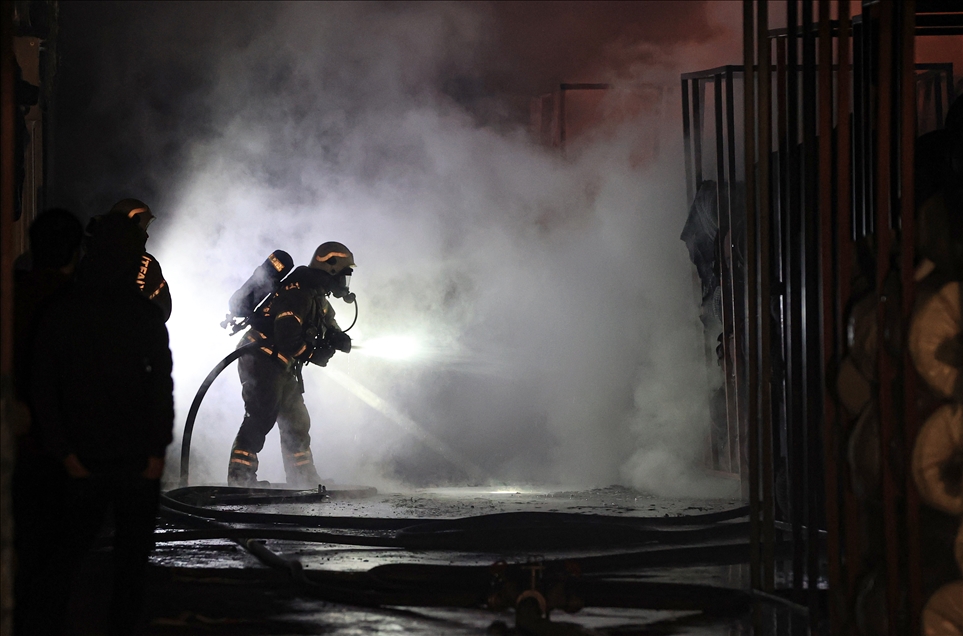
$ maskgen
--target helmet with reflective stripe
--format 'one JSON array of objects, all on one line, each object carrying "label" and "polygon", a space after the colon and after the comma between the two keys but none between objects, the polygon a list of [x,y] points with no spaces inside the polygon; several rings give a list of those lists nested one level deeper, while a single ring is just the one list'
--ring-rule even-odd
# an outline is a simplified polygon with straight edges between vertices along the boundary
[{"label": "helmet with reflective stripe", "polygon": [[320,245],[316,250],[309,267],[315,269],[319,269],[331,275],[336,275],[341,274],[345,270],[355,267],[353,255],[349,249],[341,243],[337,242],[327,242]]},{"label": "helmet with reflective stripe", "polygon": [[122,214],[135,221],[142,229],[146,231],[148,227],[155,218],[147,204],[139,200],[131,198],[127,198],[121,200],[114,204],[109,213],[112,214]]}]

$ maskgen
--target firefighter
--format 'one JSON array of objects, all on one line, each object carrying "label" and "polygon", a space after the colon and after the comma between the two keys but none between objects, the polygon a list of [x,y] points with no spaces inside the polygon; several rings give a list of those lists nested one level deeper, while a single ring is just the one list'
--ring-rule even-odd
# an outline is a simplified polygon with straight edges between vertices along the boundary
[{"label": "firefighter", "polygon": [[38,617],[42,624],[28,629],[26,633],[59,633],[66,616],[71,576],[95,541],[102,525],[110,517],[114,528],[113,551],[114,578],[108,634],[136,634],[143,602],[166,448],[172,440],[174,418],[172,368],[167,329],[153,304],[141,296],[135,285],[135,274],[143,249],[142,232],[126,219],[110,214],[96,229],[88,243],[88,252],[79,266],[74,290],[52,302],[40,316],[30,376],[31,397],[39,435],[48,454],[60,463],[69,476],[59,508],[54,541],[43,547],[51,552],[44,571],[38,573],[44,584],[42,600],[48,610]]},{"label": "firefighter", "polygon": [[[155,257],[147,252],[146,247],[140,258],[140,262],[136,278],[137,287],[143,295],[153,302],[161,311],[165,322],[169,319],[172,309],[172,300],[168,284],[163,275],[160,265]],[[127,198],[116,202],[107,214],[123,215],[132,220],[142,232],[143,241],[145,245],[149,235],[147,231],[155,217],[147,204],[137,199]],[[87,234],[90,235],[104,219],[105,214],[92,218],[87,227]]]},{"label": "firefighter", "polygon": [[328,296],[353,300],[348,286],[354,262],[353,254],[340,242],[326,242],[318,247],[309,266],[299,266],[280,283],[280,289],[271,295],[250,319],[251,328],[246,332],[238,346],[258,344],[253,351],[239,359],[238,367],[245,407],[245,415],[232,448],[228,471],[228,485],[248,487],[257,485],[258,452],[262,449],[266,436],[276,422],[279,427],[284,468],[288,484],[297,487],[317,487],[320,481],[310,446],[310,419],[303,400],[302,366],[309,362],[324,367],[336,351],[350,352],[352,340],[338,326]]}]

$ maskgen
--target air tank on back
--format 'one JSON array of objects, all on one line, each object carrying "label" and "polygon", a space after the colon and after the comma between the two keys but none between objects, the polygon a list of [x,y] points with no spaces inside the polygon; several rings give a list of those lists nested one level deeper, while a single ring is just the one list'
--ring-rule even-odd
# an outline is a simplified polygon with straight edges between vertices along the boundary
[{"label": "air tank on back", "polygon": [[232,315],[238,317],[247,318],[253,315],[254,311],[264,298],[275,291],[279,283],[293,268],[293,259],[288,253],[282,250],[275,250],[267,258],[253,273],[247,280],[231,297],[229,301],[229,308]]}]

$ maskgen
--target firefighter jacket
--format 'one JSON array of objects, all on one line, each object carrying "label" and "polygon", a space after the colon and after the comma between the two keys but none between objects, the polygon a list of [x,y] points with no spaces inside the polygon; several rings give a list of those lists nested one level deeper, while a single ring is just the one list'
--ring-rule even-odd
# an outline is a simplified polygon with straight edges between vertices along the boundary
[{"label": "firefighter jacket", "polygon": [[14,386],[17,398],[29,405],[30,364],[38,327],[38,319],[46,305],[69,289],[71,280],[69,275],[58,269],[46,268],[23,272],[16,272],[14,282]]},{"label": "firefighter jacket", "polygon": [[281,287],[263,306],[251,320],[252,327],[245,336],[244,343],[261,342],[260,350],[265,354],[276,358],[288,368],[299,362],[308,362],[316,347],[330,334],[341,330],[335,320],[335,312],[326,298],[327,290],[322,284],[326,279],[322,272],[301,265],[283,281]]},{"label": "firefighter jacket", "polygon": [[[169,318],[172,311],[172,300],[169,288],[157,259],[144,250],[140,257],[140,262],[135,280],[137,287],[143,296],[152,301],[161,311],[165,323]],[[99,215],[91,219],[86,228],[89,242],[91,236],[104,226],[105,221],[110,215]],[[141,250],[143,250],[148,238],[147,233],[141,230]]]},{"label": "firefighter jacket", "polygon": [[31,368],[31,391],[40,438],[49,453],[59,460],[74,452],[82,461],[121,460],[164,456],[166,447],[172,440],[174,414],[173,403],[172,360],[166,327],[158,310],[131,285],[121,289],[91,287],[78,284],[72,291],[49,305],[41,318]]},{"label": "firefighter jacket", "polygon": [[141,257],[136,280],[137,285],[142,295],[155,303],[161,310],[165,323],[169,318],[172,311],[172,300],[169,288],[158,262],[154,256],[145,251]]}]

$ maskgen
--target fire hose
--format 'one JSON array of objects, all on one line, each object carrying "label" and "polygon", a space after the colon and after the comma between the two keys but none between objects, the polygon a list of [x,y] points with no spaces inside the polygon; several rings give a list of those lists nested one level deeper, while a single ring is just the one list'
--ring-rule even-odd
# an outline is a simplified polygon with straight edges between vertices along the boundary
[{"label": "fire hose", "polygon": [[215,365],[200,386],[191,405],[185,425],[182,440],[180,464],[180,483],[182,487],[187,486],[189,480],[190,464],[190,450],[192,434],[197,414],[204,397],[218,375],[233,362],[247,353],[261,346],[261,343],[250,343],[234,350]]},{"label": "fire hose", "polygon": [[[264,345],[264,342],[256,342],[239,347],[219,361],[209,373],[198,389],[191,405],[185,424],[182,440],[180,463],[180,486],[185,487],[189,484],[190,464],[190,449],[193,429],[199,409],[207,392],[215,380],[223,370],[240,357]],[[353,321],[342,333],[347,333],[356,324],[358,316],[358,307],[356,297],[350,293],[350,302],[356,307]],[[248,323],[243,322],[240,327],[236,327],[232,335]],[[227,323],[222,323],[223,327]]]},{"label": "fire hose", "polygon": [[[223,538],[234,541],[267,566],[285,572],[300,591],[322,600],[366,607],[405,606],[515,608],[517,625],[545,622],[551,608],[573,612],[584,606],[699,611],[710,614],[743,613],[753,598],[747,591],[704,585],[626,580],[624,574],[629,569],[707,564],[724,565],[749,562],[748,522],[738,521],[748,514],[748,506],[709,514],[674,517],[614,518],[606,515],[530,512],[508,513],[444,520],[435,519],[343,517],[220,510],[203,504],[318,503],[328,498],[322,485],[318,491],[189,487],[191,437],[200,405],[213,382],[231,363],[264,344],[253,343],[236,348],[215,365],[198,389],[188,413],[181,447],[180,488],[161,495],[160,514],[194,528],[155,534],[157,542]],[[307,571],[299,560],[283,557],[266,546],[268,539],[406,551],[473,551],[478,552],[606,549],[607,553],[573,558],[544,559],[523,564],[500,561],[491,566],[400,564],[378,566],[365,572]],[[611,553],[612,546],[640,546],[633,550]],[[788,545],[777,544],[778,554],[788,554]],[[362,531],[346,535],[332,530]]]},{"label": "fire hose", "polygon": [[[179,488],[162,495],[161,510],[164,515],[199,528],[158,534],[157,541],[189,541],[214,538],[232,539],[269,567],[284,571],[303,593],[329,601],[368,607],[382,606],[489,607],[496,609],[519,605],[524,595],[540,598],[541,615],[553,608],[575,611],[583,606],[686,610],[723,614],[744,611],[752,597],[745,591],[711,586],[626,580],[624,575],[629,569],[707,564],[725,565],[745,562],[749,559],[748,523],[736,521],[748,513],[747,507],[700,515],[651,518],[614,518],[610,516],[560,513],[505,513],[447,520],[432,519],[343,517],[228,511],[187,502],[202,501],[215,505],[237,503],[218,499],[236,489],[217,487]],[[298,560],[280,556],[265,545],[266,539],[386,549],[467,551],[579,549],[637,545],[638,549],[573,558],[544,559],[528,564],[497,563],[491,566],[398,564],[378,566],[365,572],[307,571]],[[244,489],[242,495],[285,503],[318,501],[319,494],[308,491],[280,491],[274,496],[266,489]],[[320,532],[316,528],[369,531],[363,535]],[[538,568],[540,585],[535,590],[532,568]],[[531,577],[533,588],[526,592]]]}]

